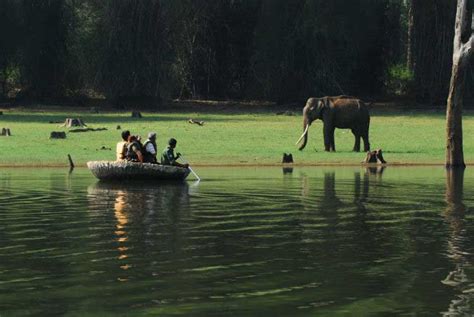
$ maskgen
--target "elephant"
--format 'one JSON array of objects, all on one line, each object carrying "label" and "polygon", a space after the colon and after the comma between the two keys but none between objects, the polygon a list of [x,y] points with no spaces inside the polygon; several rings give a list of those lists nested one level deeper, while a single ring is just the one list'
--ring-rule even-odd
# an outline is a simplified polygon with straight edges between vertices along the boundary
[{"label": "elephant", "polygon": [[368,107],[364,102],[357,98],[349,96],[328,96],[320,98],[309,98],[303,110],[303,133],[297,142],[297,145],[303,138],[303,142],[298,149],[303,150],[307,144],[309,127],[314,120],[319,119],[323,121],[324,127],[323,126],[325,151],[336,151],[335,147],[334,134],[335,128],[346,129],[350,129],[355,137],[355,143],[352,151],[360,152],[360,137],[364,142],[364,151],[370,151],[369,132],[370,117]]}]

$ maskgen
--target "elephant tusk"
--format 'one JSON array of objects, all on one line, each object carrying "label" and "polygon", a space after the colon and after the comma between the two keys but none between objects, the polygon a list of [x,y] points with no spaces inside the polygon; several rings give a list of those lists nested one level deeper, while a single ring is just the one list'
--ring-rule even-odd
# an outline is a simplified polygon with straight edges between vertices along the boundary
[{"label": "elephant tusk", "polygon": [[295,144],[297,145],[299,142],[300,144],[300,142],[307,133],[309,128],[309,125],[306,125],[306,127],[303,133]]}]

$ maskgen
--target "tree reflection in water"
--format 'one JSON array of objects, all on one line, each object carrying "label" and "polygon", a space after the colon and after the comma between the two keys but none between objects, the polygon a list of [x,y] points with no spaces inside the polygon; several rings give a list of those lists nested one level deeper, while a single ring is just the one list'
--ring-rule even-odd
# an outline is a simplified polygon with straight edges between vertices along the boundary
[{"label": "tree reflection in water", "polygon": [[472,314],[474,310],[474,284],[466,273],[466,270],[472,267],[470,259],[471,255],[463,250],[465,249],[464,243],[468,240],[466,235],[465,224],[466,221],[465,216],[467,209],[463,203],[464,179],[464,169],[447,169],[446,176],[446,192],[445,196],[446,202],[446,209],[444,215],[447,222],[450,226],[451,233],[447,245],[447,252],[452,261],[455,265],[455,269],[450,272],[442,282],[444,284],[452,287],[459,292],[455,299],[451,300],[448,311],[443,313],[444,316],[467,316]]}]

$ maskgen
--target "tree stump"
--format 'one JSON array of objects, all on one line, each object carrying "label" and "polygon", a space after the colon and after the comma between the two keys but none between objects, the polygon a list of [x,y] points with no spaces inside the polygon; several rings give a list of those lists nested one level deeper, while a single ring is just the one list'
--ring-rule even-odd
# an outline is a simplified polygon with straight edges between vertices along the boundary
[{"label": "tree stump", "polygon": [[50,139],[65,139],[66,137],[66,133],[62,131],[52,131],[50,135]]},{"label": "tree stump", "polygon": [[284,153],[283,156],[282,163],[291,163],[295,162],[293,160],[292,154],[290,153],[288,154]]},{"label": "tree stump", "polygon": [[64,126],[68,128],[75,127],[83,127],[88,126],[81,120],[83,119],[77,118],[66,118],[65,122],[60,126]]},{"label": "tree stump", "polygon": [[11,136],[11,132],[9,128],[2,128],[1,135],[2,136]]},{"label": "tree stump", "polygon": [[366,155],[366,157],[362,163],[371,163],[386,164],[386,162],[383,157],[382,150],[383,149],[378,149],[374,151],[368,151]]},{"label": "tree stump", "polygon": [[142,114],[141,113],[137,111],[133,111],[131,114],[131,117],[134,118],[142,118]]}]

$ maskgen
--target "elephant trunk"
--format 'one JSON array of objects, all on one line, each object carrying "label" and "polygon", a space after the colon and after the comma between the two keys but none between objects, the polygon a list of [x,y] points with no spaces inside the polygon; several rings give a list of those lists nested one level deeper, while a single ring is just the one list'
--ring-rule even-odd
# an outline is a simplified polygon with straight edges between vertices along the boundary
[{"label": "elephant trunk", "polygon": [[297,143],[299,143],[303,138],[303,142],[300,146],[299,149],[300,151],[304,149],[307,143],[308,138],[309,122],[305,116],[304,120],[304,124],[303,126],[304,130],[303,133]]}]

